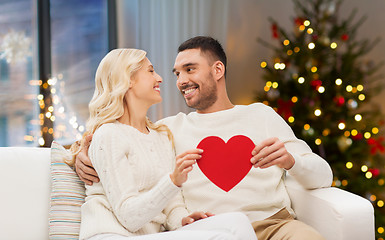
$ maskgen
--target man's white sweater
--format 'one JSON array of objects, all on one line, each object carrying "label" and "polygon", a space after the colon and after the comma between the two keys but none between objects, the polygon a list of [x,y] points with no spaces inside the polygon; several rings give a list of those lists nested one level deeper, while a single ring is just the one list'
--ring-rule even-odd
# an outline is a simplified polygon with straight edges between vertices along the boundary
[{"label": "man's white sweater", "polygon": [[196,148],[200,141],[208,136],[218,136],[226,142],[235,135],[244,135],[248,137],[257,145],[266,138],[277,137],[284,143],[287,150],[296,159],[293,167],[287,171],[275,166],[263,169],[253,167],[243,180],[227,193],[212,183],[195,164],[193,171],[189,174],[187,182],[181,188],[188,211],[209,211],[215,213],[238,211],[246,213],[252,222],[264,219],[272,215],[281,209],[286,208],[291,214],[295,215],[290,206],[290,200],[284,184],[284,179],[286,172],[293,176],[300,184],[309,189],[329,187],[332,181],[332,173],[330,167],[326,161],[314,153],[304,141],[297,139],[289,126],[273,109],[260,103],[256,103],[247,106],[243,105],[237,105],[232,109],[206,114],[200,114],[193,112],[187,115],[182,113],[164,119],[159,122],[165,124],[171,129],[175,139],[176,155],[180,154],[189,149]]}]

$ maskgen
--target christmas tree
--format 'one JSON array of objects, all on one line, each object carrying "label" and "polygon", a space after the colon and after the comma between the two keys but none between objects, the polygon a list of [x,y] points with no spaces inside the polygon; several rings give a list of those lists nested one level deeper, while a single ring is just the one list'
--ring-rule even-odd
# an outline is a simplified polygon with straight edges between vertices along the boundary
[{"label": "christmas tree", "polygon": [[261,66],[264,70],[263,78],[266,82],[263,91],[257,94],[257,101],[261,101],[272,107],[287,121],[294,131],[297,137],[306,141],[314,151],[328,161],[333,169],[334,177],[333,185],[362,196],[370,200],[375,208],[375,215],[377,239],[384,239],[385,217],[385,155],[384,138],[382,132],[383,116],[371,99],[382,90],[381,76],[377,72],[384,63],[376,63],[365,58],[366,54],[375,46],[379,39],[371,41],[357,37],[357,30],[364,21],[365,16],[356,20],[357,11],[353,10],[345,20],[340,20],[338,14],[342,1],[334,0],[294,0],[296,15],[293,21],[294,31],[285,31],[275,20],[271,18],[272,38],[277,41],[272,43],[259,39],[264,45],[273,49],[274,55],[272,61],[261,61]]}]

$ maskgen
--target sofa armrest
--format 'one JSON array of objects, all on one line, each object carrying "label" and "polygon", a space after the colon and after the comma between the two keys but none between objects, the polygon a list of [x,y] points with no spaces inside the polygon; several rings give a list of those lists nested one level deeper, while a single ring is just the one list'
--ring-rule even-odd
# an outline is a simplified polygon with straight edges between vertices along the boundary
[{"label": "sofa armrest", "polygon": [[50,202],[51,183],[50,172],[50,148],[20,147],[0,147],[0,187],[1,191],[0,196],[0,239],[15,239],[44,240],[49,239],[49,229],[48,222]]},{"label": "sofa armrest", "polygon": [[288,175],[285,181],[287,190],[291,199],[292,207],[296,214],[298,219],[315,228],[328,240],[375,240],[374,217],[374,210],[371,202],[364,198],[346,191],[333,187],[311,190],[304,189],[292,176]]}]

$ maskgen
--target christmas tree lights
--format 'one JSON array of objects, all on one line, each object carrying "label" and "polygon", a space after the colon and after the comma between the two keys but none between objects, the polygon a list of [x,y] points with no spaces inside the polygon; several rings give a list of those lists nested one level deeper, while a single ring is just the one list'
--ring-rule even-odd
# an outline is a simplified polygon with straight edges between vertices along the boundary
[{"label": "christmas tree lights", "polygon": [[338,14],[342,1],[328,0],[294,0],[298,12],[293,22],[294,31],[289,33],[282,29],[274,19],[270,19],[271,23],[272,37],[277,42],[271,43],[259,38],[260,42],[274,50],[274,55],[271,61],[264,60],[259,65],[264,71],[263,77],[266,82],[265,86],[256,99],[274,108],[291,126],[298,137],[306,141],[313,150],[327,160],[333,169],[334,177],[333,185],[358,194],[370,200],[375,208],[377,239],[384,239],[385,215],[384,205],[385,197],[384,185],[385,181],[385,144],[383,134],[383,116],[370,100],[376,94],[384,88],[376,74],[382,63],[375,64],[362,58],[376,45],[377,40],[372,41],[357,39],[357,30],[364,20],[364,17],[355,22],[356,11],[353,11],[347,19],[341,21]]}]

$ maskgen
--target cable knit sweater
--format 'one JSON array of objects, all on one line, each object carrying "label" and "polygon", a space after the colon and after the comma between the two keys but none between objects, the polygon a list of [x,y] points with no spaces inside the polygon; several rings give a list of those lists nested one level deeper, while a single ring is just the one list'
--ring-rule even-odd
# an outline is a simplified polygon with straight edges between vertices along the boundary
[{"label": "cable knit sweater", "polygon": [[308,145],[303,141],[296,138],[290,127],[286,123],[273,109],[260,103],[245,106],[238,105],[231,109],[207,114],[200,114],[193,112],[187,115],[182,113],[160,121],[170,128],[174,135],[175,141],[176,155],[188,149],[196,148],[199,142],[207,136],[220,136],[226,143],[233,135],[244,135],[250,138],[256,145],[269,137],[278,137],[295,159],[295,164],[288,172],[276,166],[263,169],[253,167],[243,180],[227,193],[212,183],[201,171],[198,166],[194,167],[182,189],[182,191],[188,211],[210,211],[214,213],[220,213],[234,211],[240,211],[246,213],[251,221],[261,220],[270,216],[286,206],[291,215],[295,215],[290,206],[290,200],[284,184],[284,177],[287,172],[306,188],[311,189],[331,186],[332,174],[330,167],[326,161],[312,152]]},{"label": "cable knit sweater", "polygon": [[122,124],[117,121],[115,123],[105,124],[95,131],[88,153],[94,167],[100,179],[100,183],[95,183],[91,186],[86,186],[86,200],[81,209],[81,222],[80,239],[85,239],[100,233],[115,233],[127,236],[133,236],[160,232],[163,226],[167,229],[173,230],[181,226],[181,218],[188,214],[180,194],[180,189],[173,184],[169,176],[176,158],[167,135],[150,129],[149,134],[145,134],[128,125]]}]

